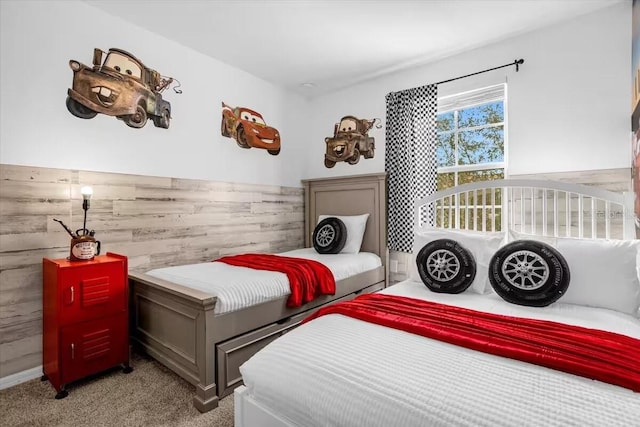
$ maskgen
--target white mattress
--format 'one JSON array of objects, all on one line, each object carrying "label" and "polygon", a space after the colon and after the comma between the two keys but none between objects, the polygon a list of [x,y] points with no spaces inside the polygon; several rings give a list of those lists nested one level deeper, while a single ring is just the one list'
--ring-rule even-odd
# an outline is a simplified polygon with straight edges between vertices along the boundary
[{"label": "white mattress", "polygon": [[[215,295],[218,299],[214,310],[214,314],[223,314],[291,294],[287,276],[283,273],[233,266],[220,262],[201,263],[155,269],[147,272],[148,275]],[[277,255],[310,259],[323,263],[330,269],[337,281],[381,266],[381,258],[372,253],[345,254],[327,255],[319,254],[312,248],[305,248],[281,253]]]},{"label": "white mattress", "polygon": [[[624,388],[519,361],[486,354],[402,331],[384,327],[337,314],[320,317],[299,327],[271,343],[239,368],[249,393],[258,402],[294,425],[307,427],[320,426],[376,427],[449,426],[640,426],[640,394]],[[496,296],[472,294],[447,295],[432,293],[421,283],[407,281],[386,289],[382,293],[403,295],[511,315],[540,318],[608,330],[640,338],[640,320],[608,310],[558,304],[545,308],[530,308],[509,304]]]}]

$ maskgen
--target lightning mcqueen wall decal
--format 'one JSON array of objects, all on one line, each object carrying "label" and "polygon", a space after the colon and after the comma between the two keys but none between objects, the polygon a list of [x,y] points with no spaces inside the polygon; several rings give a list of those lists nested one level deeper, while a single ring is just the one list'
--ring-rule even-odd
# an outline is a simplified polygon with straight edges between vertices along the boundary
[{"label": "lightning mcqueen wall decal", "polygon": [[266,149],[269,154],[277,156],[280,152],[281,146],[280,135],[277,129],[267,125],[261,114],[245,107],[232,107],[222,101],[222,113],[221,132],[222,136],[235,139],[239,147],[248,149],[252,147]]}]

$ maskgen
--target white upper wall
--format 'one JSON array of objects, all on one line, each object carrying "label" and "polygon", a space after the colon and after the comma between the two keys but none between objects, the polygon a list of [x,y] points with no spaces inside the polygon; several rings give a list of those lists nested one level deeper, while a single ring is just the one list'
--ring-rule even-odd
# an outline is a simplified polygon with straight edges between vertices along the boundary
[{"label": "white upper wall", "polygon": [[359,118],[385,118],[385,94],[440,81],[509,63],[521,57],[526,61],[516,74],[514,66],[445,84],[439,86],[439,95],[443,96],[503,82],[508,82],[508,174],[526,174],[631,167],[630,93],[629,89],[631,62],[631,1],[579,17],[572,21],[528,33],[482,48],[447,58],[432,64],[371,81],[314,100],[311,106],[312,129],[306,141],[309,146],[307,159],[306,177],[328,176],[377,172],[384,170],[384,128],[370,130],[369,135],[375,137],[377,151],[373,159],[362,159],[356,166],[341,162],[331,169],[325,168],[323,162],[325,149],[324,138],[332,135],[334,125],[343,115],[354,115]]},{"label": "white upper wall", "polygon": [[[301,146],[307,101],[267,82],[112,16],[83,2],[55,1],[4,1],[0,1],[0,163],[10,164],[249,183],[299,186],[303,168]],[[169,129],[155,128],[150,120],[143,129],[128,128],[121,120],[101,114],[90,120],[79,119],[68,112],[65,106],[67,90],[72,85],[72,72],[68,64],[71,58],[90,66],[95,47],[105,50],[115,47],[131,52],[147,65],[165,75],[177,78],[182,84],[180,96],[169,89],[162,94],[171,104],[173,118]],[[232,139],[221,136],[221,100],[233,106],[245,106],[261,113],[268,124],[278,128],[282,137],[282,152],[276,157],[261,149],[240,149]]]},{"label": "white upper wall", "polygon": [[[511,39],[308,101],[258,78],[112,16],[83,2],[55,1],[5,1],[0,1],[0,163],[237,182],[300,186],[300,179],[384,171],[384,128],[369,131],[376,141],[375,159],[363,159],[356,165],[339,163],[332,169],[324,168],[325,137],[332,135],[334,124],[344,115],[385,120],[385,95],[390,92],[448,79],[524,58],[525,63],[517,74],[512,67],[441,85],[439,91],[441,96],[508,81],[508,173],[521,174],[630,167],[630,157],[631,1]],[[94,47],[105,50],[111,47],[124,48],[164,75],[173,76],[182,82],[183,95],[165,91],[165,98],[171,102],[173,119],[169,130],[156,128],[150,122],[142,129],[132,129],[112,117],[101,115],[86,121],[70,115],[64,104],[73,77],[68,62],[71,58],[90,65]],[[260,149],[240,150],[232,139],[220,135],[221,101],[258,110],[282,135],[282,153],[274,157]]]}]

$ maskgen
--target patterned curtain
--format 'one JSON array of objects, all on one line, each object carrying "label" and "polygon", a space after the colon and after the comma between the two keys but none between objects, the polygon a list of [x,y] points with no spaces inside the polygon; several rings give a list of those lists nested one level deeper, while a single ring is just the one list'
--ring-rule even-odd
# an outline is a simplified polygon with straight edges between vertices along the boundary
[{"label": "patterned curtain", "polygon": [[[435,154],[437,141],[437,85],[433,84],[411,89],[389,93],[386,97],[386,141],[385,170],[388,175],[388,234],[389,249],[410,253],[412,249],[414,224],[414,202],[418,199],[434,193],[437,188],[437,167]],[[425,212],[430,218],[421,218],[423,222],[433,223],[433,213]]]}]

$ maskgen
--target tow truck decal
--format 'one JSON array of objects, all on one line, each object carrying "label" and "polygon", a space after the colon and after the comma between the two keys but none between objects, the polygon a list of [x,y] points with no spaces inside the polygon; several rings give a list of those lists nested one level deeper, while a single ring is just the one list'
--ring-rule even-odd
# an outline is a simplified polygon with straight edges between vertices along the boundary
[{"label": "tow truck decal", "polygon": [[376,118],[372,119],[359,119],[353,116],[344,116],[334,127],[334,136],[325,138],[326,150],[324,162],[326,168],[333,168],[337,162],[345,161],[349,164],[353,165],[357,164],[362,156],[366,159],[374,158],[375,148],[375,138],[368,136],[368,132],[377,122],[376,129],[381,127],[380,120]]},{"label": "tow truck decal", "polygon": [[157,71],[147,67],[133,55],[123,50],[114,48],[109,49],[103,62],[104,51],[95,48],[93,58],[93,68],[71,59],[69,65],[73,72],[73,81],[66,100],[67,109],[74,116],[84,119],[92,119],[99,113],[116,117],[132,128],[143,128],[150,117],[156,127],[168,129],[170,125],[171,113],[171,104],[163,98],[161,93],[175,82],[173,89],[175,93],[183,93],[177,88],[181,85],[176,79],[160,75]]}]

